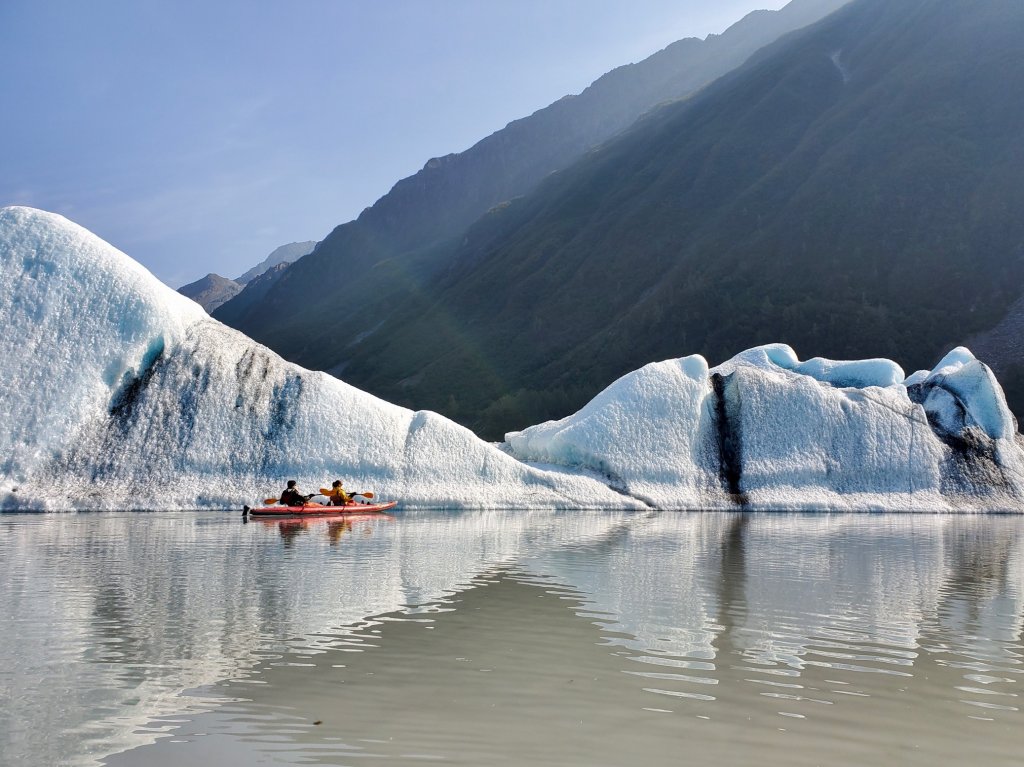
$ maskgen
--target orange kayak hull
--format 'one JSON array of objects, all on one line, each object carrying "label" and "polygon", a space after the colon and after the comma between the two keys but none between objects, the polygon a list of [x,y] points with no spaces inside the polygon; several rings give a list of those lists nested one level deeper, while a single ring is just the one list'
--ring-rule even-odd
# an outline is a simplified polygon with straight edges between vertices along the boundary
[{"label": "orange kayak hull", "polygon": [[353,503],[342,506],[327,506],[315,504],[309,504],[300,507],[288,506],[276,506],[252,508],[248,512],[249,516],[270,517],[311,517],[332,516],[352,514],[362,514],[386,511],[397,506],[398,501],[392,501],[385,503],[365,504],[359,503]]}]

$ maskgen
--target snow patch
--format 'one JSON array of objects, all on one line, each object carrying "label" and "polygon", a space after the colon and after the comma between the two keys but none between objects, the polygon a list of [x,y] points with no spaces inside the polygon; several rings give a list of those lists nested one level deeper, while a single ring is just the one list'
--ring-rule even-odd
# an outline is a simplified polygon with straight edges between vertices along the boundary
[{"label": "snow patch", "polygon": [[849,83],[851,77],[849,69],[841,62],[842,50],[837,50],[830,55],[830,59],[840,74],[844,85]]}]

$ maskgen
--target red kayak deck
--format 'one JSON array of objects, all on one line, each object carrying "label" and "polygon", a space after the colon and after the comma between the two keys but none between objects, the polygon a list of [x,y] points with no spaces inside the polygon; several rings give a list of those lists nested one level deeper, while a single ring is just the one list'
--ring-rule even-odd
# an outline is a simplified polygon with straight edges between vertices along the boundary
[{"label": "red kayak deck", "polygon": [[327,506],[311,504],[300,507],[286,506],[277,506],[253,508],[248,511],[250,516],[279,517],[309,517],[332,516],[354,514],[362,514],[385,511],[394,508],[397,504],[397,500],[392,502],[371,504],[354,503],[343,506]]}]

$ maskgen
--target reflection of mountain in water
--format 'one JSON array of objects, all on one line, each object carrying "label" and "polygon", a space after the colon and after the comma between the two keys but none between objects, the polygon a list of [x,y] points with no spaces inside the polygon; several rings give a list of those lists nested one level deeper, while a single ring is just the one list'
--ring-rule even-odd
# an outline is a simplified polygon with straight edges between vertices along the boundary
[{"label": "reflection of mountain in water", "polygon": [[[327,520],[284,542],[276,525],[240,524],[234,514],[100,515],[7,518],[0,530],[0,580],[10,585],[3,610],[14,626],[39,633],[0,632],[0,653],[20,663],[5,691],[20,704],[0,713],[0,747],[5,733],[33,763],[92,764],[101,756],[149,741],[153,735],[135,731],[150,720],[192,707],[208,708],[212,701],[202,694],[182,697],[182,693],[245,674],[265,653],[337,644],[364,626],[367,617],[432,603],[464,589],[477,574],[519,557],[522,552],[601,535],[624,514],[562,516],[552,512],[505,513],[483,512],[463,515],[403,514],[400,523],[354,523],[349,542],[333,546]],[[45,731],[37,726],[41,720],[53,725]],[[83,755],[82,740],[91,743]]]},{"label": "reflection of mountain in water", "polygon": [[1019,643],[1024,632],[1021,620],[1021,592],[1024,587],[1024,555],[1021,550],[1019,522],[1015,519],[999,518],[986,525],[969,526],[951,525],[944,536],[944,545],[949,554],[949,565],[941,592],[936,621],[944,634],[963,637],[972,651],[997,664],[1006,660],[1001,643]]},{"label": "reflection of mountain in water", "polygon": [[[545,666],[603,668],[599,699],[635,700],[650,708],[700,713],[685,706],[720,706],[714,712],[745,712],[765,726],[788,707],[810,718],[824,704],[860,711],[838,693],[840,680],[852,690],[869,676],[895,679],[941,698],[962,685],[989,693],[956,692],[964,701],[1005,702],[1019,664],[1024,571],[1019,518],[878,517],[709,514],[535,513],[402,514],[392,521],[354,523],[338,537],[327,520],[305,526],[285,544],[277,524],[253,524],[216,514],[12,517],[0,529],[0,579],[11,586],[1,599],[12,630],[0,632],[0,652],[22,662],[5,686],[14,705],[0,715],[0,734],[36,763],[85,764],[154,739],[142,725],[185,710],[212,709],[222,695],[253,698],[252,685],[213,690],[210,685],[246,677],[265,683],[279,673],[303,690],[318,677],[306,670],[275,671],[279,662],[352,664],[355,650],[364,669],[398,657],[412,669],[437,651],[442,637],[465,658],[507,651],[522,655],[507,696],[521,699],[531,671]],[[444,676],[436,678],[436,695],[451,694]],[[37,730],[38,721],[51,722],[51,733]],[[972,656],[970,669],[957,668],[964,656]]]}]

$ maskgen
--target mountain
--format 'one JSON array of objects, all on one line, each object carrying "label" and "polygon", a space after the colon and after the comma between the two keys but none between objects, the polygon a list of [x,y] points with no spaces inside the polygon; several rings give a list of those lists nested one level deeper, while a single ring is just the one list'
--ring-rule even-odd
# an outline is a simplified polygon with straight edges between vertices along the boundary
[{"label": "mountain", "polygon": [[274,276],[261,282],[250,295],[259,296],[264,295],[286,266],[292,262],[311,252],[316,245],[316,241],[290,243],[277,248],[263,261],[234,280],[212,273],[197,281],[178,288],[178,292],[196,301],[210,314],[239,294],[251,282],[271,271]]},{"label": "mountain", "polygon": [[828,18],[782,39],[687,101],[668,104],[567,169],[548,177],[537,190],[487,213],[446,257],[449,267],[422,291],[380,316],[374,333],[346,349],[345,379],[390,400],[439,410],[492,439],[520,426],[573,412],[610,381],[647,361],[696,352],[717,361],[777,337],[826,357],[855,358],[881,353],[913,369],[926,366],[962,341],[999,323],[1021,295],[1024,278],[1024,151],[1024,100],[1010,97],[1024,81],[1024,4],[1000,0],[967,4],[942,0],[857,0]]},{"label": "mountain", "polygon": [[18,207],[0,209],[0,353],[7,365],[0,392],[8,414],[0,438],[0,510],[237,508],[247,500],[278,491],[290,476],[308,490],[336,477],[412,507],[555,509],[745,508],[1018,511],[1024,508],[1024,442],[992,371],[962,348],[949,353],[934,369],[907,377],[891,360],[833,361],[817,358],[802,363],[790,347],[778,344],[750,350],[713,369],[700,355],[645,366],[614,383],[574,416],[515,433],[501,450],[437,414],[400,409],[325,374],[301,369],[218,322],[111,246],[60,216]]},{"label": "mountain", "polygon": [[[437,270],[447,268],[453,245],[461,241],[467,227],[488,210],[532,190],[548,175],[567,166],[598,145],[630,126],[639,116],[661,102],[685,97],[742,63],[760,47],[839,8],[848,0],[795,0],[781,10],[754,12],[719,36],[679,41],[641,62],[612,70],[578,95],[566,97],[524,119],[517,120],[463,152],[429,160],[420,172],[397,183],[391,191],[356,219],[335,229],[310,256],[301,259],[271,291],[256,298],[243,292],[219,311],[217,317],[306,366],[336,370],[344,370],[350,345],[374,332],[383,315],[427,289]],[[337,299],[338,293],[358,295],[360,311]]]},{"label": "mountain", "polygon": [[291,264],[285,261],[269,267],[259,275],[251,278],[244,287],[245,299],[235,302],[231,302],[229,306],[223,307],[217,315],[218,320],[226,324],[231,325],[252,306],[257,305],[264,301],[268,293],[282,276]]},{"label": "mountain", "polygon": [[312,252],[318,243],[314,241],[306,241],[302,242],[295,242],[280,246],[271,253],[266,259],[234,280],[243,286],[270,269],[283,263],[291,263]]},{"label": "mountain", "polygon": [[212,272],[201,279],[187,285],[178,288],[178,292],[200,304],[207,312],[211,313],[242,291],[243,285],[234,280],[226,278]]}]

